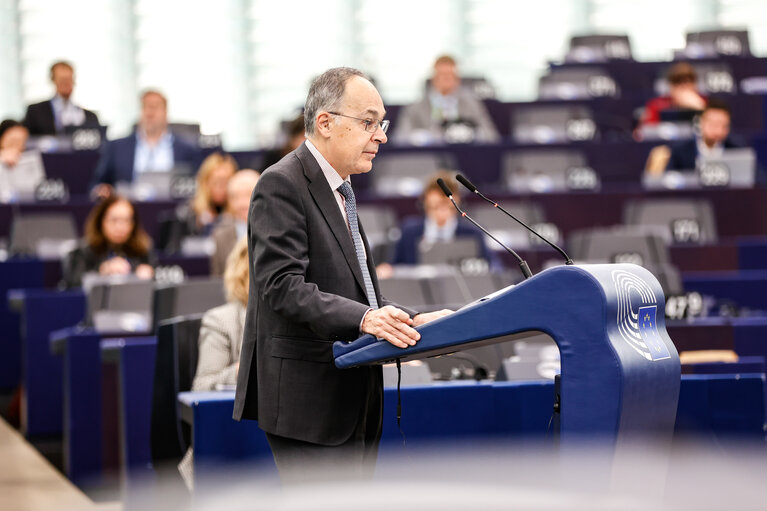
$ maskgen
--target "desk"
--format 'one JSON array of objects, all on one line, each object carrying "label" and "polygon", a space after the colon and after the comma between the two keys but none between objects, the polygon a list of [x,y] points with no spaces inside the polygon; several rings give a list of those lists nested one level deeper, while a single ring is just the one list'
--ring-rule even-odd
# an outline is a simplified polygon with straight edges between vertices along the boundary
[{"label": "desk", "polygon": [[156,338],[136,333],[129,337],[122,333],[100,333],[88,328],[73,327],[55,331],[50,334],[51,352],[62,357],[64,367],[62,385],[64,392],[63,421],[64,460],[65,470],[70,480],[82,487],[103,485],[110,473],[117,472],[124,482],[130,473],[145,472],[151,467],[149,432]]},{"label": "desk", "polygon": [[62,364],[60,359],[50,352],[49,335],[55,330],[75,325],[84,319],[86,308],[86,298],[82,291],[69,291],[65,292],[28,289],[11,291],[8,296],[10,306],[21,312],[22,366],[22,430],[27,437],[44,436],[56,436],[62,433],[62,419],[63,395],[61,386],[62,378]]},{"label": "desk", "polygon": [[[553,383],[549,381],[535,382],[514,382],[446,383],[402,388],[403,415],[402,424],[409,448],[417,448],[438,441],[448,444],[483,438],[526,439],[541,440],[546,437],[553,404]],[[764,438],[763,424],[765,417],[765,382],[762,375],[683,375],[675,433],[720,436],[735,435]],[[211,466],[247,459],[262,460],[270,455],[265,436],[254,421],[237,422],[231,419],[234,392],[188,392],[178,394],[183,420],[193,425],[193,443],[195,451],[195,468],[199,464]],[[396,389],[386,388],[384,399],[384,420],[381,455],[401,447],[401,436],[397,429],[395,415]]]},{"label": "desk", "polygon": [[21,332],[19,311],[12,311],[9,306],[8,293],[11,289],[37,289],[43,287],[43,263],[38,260],[11,260],[0,263],[0,389],[13,389],[19,384],[21,377]]},{"label": "desk", "polygon": [[767,270],[746,270],[742,271],[700,272],[692,272],[681,274],[685,291],[696,291],[704,295],[712,296],[722,301],[732,301],[740,308],[746,308],[767,311]]}]

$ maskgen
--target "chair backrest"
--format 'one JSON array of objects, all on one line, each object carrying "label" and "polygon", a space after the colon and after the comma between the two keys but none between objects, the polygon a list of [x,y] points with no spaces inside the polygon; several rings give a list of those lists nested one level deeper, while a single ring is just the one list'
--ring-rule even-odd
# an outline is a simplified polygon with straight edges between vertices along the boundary
[{"label": "chair backrest", "polygon": [[372,245],[391,242],[396,238],[394,231],[398,229],[397,222],[397,216],[393,208],[389,206],[377,205],[359,205],[357,211],[360,222],[364,229],[368,242]]},{"label": "chair backrest", "polygon": [[599,228],[575,232],[569,237],[568,242],[569,253],[573,259],[588,261],[601,261],[611,263],[627,262],[640,265],[660,263],[666,263],[670,261],[669,249],[663,236],[656,229],[639,226],[631,226],[619,228]]},{"label": "chair backrest", "polygon": [[[130,279],[122,282],[101,282],[89,283],[85,286],[88,304],[88,322],[100,331],[147,331],[151,329],[152,299],[154,291],[154,283],[150,280]],[[104,277],[95,275],[96,281]]]},{"label": "chair backrest", "polygon": [[585,106],[577,105],[536,105],[520,105],[512,110],[511,130],[513,139],[520,143],[534,143],[538,144],[561,143],[572,141],[588,141],[597,139],[599,135],[591,109]]},{"label": "chair backrest", "polygon": [[388,196],[416,196],[420,194],[429,178],[436,172],[442,170],[455,170],[456,166],[454,158],[451,154],[423,151],[392,154],[383,154],[377,157],[374,163],[375,170],[372,175],[373,188],[378,194]]},{"label": "chair backrest", "polygon": [[668,246],[661,230],[653,226],[638,225],[606,229],[597,229],[575,232],[568,238],[568,246],[571,257],[578,262],[632,263],[642,266],[655,275],[667,296],[680,293],[684,290],[678,270],[671,264]]},{"label": "chair backrest", "polygon": [[704,244],[716,242],[718,237],[713,207],[709,200],[702,199],[643,199],[628,202],[625,206],[623,213],[624,225],[643,225],[656,226],[664,232],[667,242]]},{"label": "chair backrest", "polygon": [[357,209],[359,220],[364,229],[366,236],[371,247],[373,258],[377,263],[387,262],[391,260],[393,250],[396,243],[400,236],[400,231],[397,222],[397,215],[392,207],[380,205],[359,205]]},{"label": "chair backrest", "polygon": [[157,326],[163,320],[179,316],[201,313],[226,302],[222,279],[206,277],[204,278],[190,278],[180,283],[159,285],[155,289],[153,309],[154,322]]},{"label": "chair backrest", "polygon": [[570,41],[569,51],[564,59],[568,62],[604,62],[612,60],[632,60],[632,54],[630,41],[627,35],[623,34],[617,35],[593,35],[573,36]]},{"label": "chair backrest", "polygon": [[424,280],[430,303],[439,308],[445,308],[456,309],[470,302],[474,299],[461,274],[456,268],[454,271],[438,275]]},{"label": "chair backrest", "polygon": [[394,276],[389,278],[380,280],[379,283],[381,294],[388,299],[400,304],[410,307],[419,311],[429,309],[429,302],[422,284],[421,279],[408,276]]},{"label": "chair backrest", "polygon": [[684,50],[686,56],[696,58],[727,56],[751,56],[748,34],[748,30],[711,30],[707,31],[688,32],[686,35],[686,46]]},{"label": "chair backrest", "polygon": [[442,241],[431,243],[422,240],[418,246],[418,255],[420,264],[434,265],[445,264],[459,266],[467,259],[477,259],[481,257],[481,248],[475,238],[471,237],[457,237],[452,240],[443,242]]},{"label": "chair backrest", "polygon": [[177,400],[178,392],[189,391],[196,370],[199,330],[203,313],[188,316],[173,318],[160,323],[157,330],[157,350],[154,375],[151,427],[151,441],[152,459],[156,462],[164,460],[181,458],[190,444],[190,433],[188,425],[184,424],[179,415]]},{"label": "chair backrest", "polygon": [[539,100],[570,100],[600,98],[616,98],[620,96],[620,90],[618,85],[608,72],[600,68],[555,68],[539,79],[538,92]]},{"label": "chair backrest", "polygon": [[69,213],[36,213],[34,214],[15,215],[12,219],[9,250],[11,254],[36,255],[38,250],[38,244],[44,240],[57,240],[64,242],[78,239],[77,230],[73,216]]},{"label": "chair backrest", "polygon": [[[510,152],[504,155],[503,162],[503,173],[506,184],[510,190],[522,193],[531,193],[577,190],[593,190],[599,187],[599,178],[596,172],[589,166],[585,156],[581,151],[573,149],[538,150],[533,149]],[[585,173],[592,175],[591,183],[583,181]]]}]

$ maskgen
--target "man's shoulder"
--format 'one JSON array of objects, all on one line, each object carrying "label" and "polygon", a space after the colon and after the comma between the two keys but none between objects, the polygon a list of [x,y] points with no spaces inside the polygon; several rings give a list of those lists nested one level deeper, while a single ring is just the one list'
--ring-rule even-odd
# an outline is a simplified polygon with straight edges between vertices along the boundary
[{"label": "man's shoulder", "polygon": [[[270,176],[283,176],[288,179],[295,180],[304,175],[304,164],[302,161],[306,157],[300,147],[289,153],[272,165],[265,169],[260,179]],[[311,159],[311,155],[306,149],[306,153]],[[279,177],[271,177],[268,179],[279,179]]]},{"label": "man's shoulder", "polygon": [[28,110],[31,111],[35,111],[40,110],[46,108],[52,108],[51,105],[51,100],[49,99],[47,100],[46,100],[34,103],[28,105]]},{"label": "man's shoulder", "polygon": [[403,221],[400,227],[403,236],[412,235],[414,234],[419,235],[423,233],[425,226],[425,221],[423,217],[417,217],[409,217],[404,220]]},{"label": "man's shoulder", "polygon": [[674,152],[697,151],[697,143],[695,139],[687,139],[685,140],[681,140],[675,141],[669,144],[671,151]]}]

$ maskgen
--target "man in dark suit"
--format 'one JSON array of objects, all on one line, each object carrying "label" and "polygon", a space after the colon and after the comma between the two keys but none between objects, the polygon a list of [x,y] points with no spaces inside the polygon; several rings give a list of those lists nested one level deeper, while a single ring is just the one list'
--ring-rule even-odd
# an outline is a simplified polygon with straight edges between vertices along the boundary
[{"label": "man in dark suit", "polygon": [[691,140],[681,141],[670,145],[670,157],[666,166],[666,170],[692,170],[697,168],[697,163],[700,158],[715,158],[720,157],[725,149],[739,147],[740,145],[730,139],[730,131],[731,115],[728,105],[721,100],[711,97],[700,118],[700,135]]},{"label": "man in dark suit", "polygon": [[255,189],[250,206],[248,232],[251,272],[249,297],[233,417],[237,419],[257,419],[268,439],[283,481],[303,481],[331,476],[327,468],[342,469],[345,475],[364,477],[372,474],[382,427],[382,376],[380,366],[340,370],[335,367],[332,352],[333,341],[350,341],[367,332],[402,348],[414,345],[421,335],[413,328],[448,312],[418,314],[394,305],[380,295],[369,245],[356,214],[356,205],[349,179],[350,175],[369,172],[380,144],[387,142],[384,103],[372,83],[358,70],[335,67],[313,81],[305,105],[306,142],[263,173]]},{"label": "man in dark suit", "polygon": [[432,178],[425,188],[422,197],[421,202],[425,216],[406,219],[401,226],[401,236],[396,246],[392,264],[403,264],[412,265],[420,263],[420,255],[419,246],[423,243],[430,243],[449,242],[459,238],[475,240],[479,257],[485,259],[489,265],[496,268],[500,266],[499,260],[486,245],[483,233],[475,227],[458,221],[457,211],[438,185],[437,179],[441,178],[451,190],[456,201],[460,203],[460,196],[458,184],[449,173],[443,172]]},{"label": "man in dark suit", "polygon": [[69,62],[60,61],[53,64],[50,69],[50,78],[56,88],[56,95],[51,100],[29,105],[23,122],[32,136],[47,135],[54,135],[64,132],[67,127],[99,127],[99,122],[96,114],[75,104],[71,100],[74,87],[74,68]]},{"label": "man in dark suit", "polygon": [[168,131],[167,108],[167,98],[157,90],[146,90],[141,97],[141,111],[139,123],[135,133],[127,137],[110,141],[102,146],[101,156],[96,168],[92,185],[95,195],[100,196],[109,195],[117,182],[132,182],[136,173],[147,171],[170,171],[186,165],[186,172],[193,173],[200,162],[200,149],[173,135]]}]

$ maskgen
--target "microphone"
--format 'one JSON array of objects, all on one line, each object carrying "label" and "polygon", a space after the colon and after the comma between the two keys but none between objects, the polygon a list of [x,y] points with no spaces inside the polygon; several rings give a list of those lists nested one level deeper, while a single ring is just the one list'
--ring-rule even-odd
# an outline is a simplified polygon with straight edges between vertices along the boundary
[{"label": "microphone", "polygon": [[457,174],[456,179],[468,189],[498,209],[524,227],[543,241],[559,253],[565,260],[565,264],[572,266],[573,262],[563,249],[544,237],[525,223],[507,211],[496,202],[490,199],[483,194],[466,178],[462,174]]},{"label": "microphone", "polygon": [[523,259],[513,250],[501,242],[475,221],[464,211],[460,208],[453,198],[452,192],[445,183],[443,179],[439,178],[437,182],[445,195],[449,198],[453,205],[460,214],[468,220],[512,255],[517,261],[525,279],[532,277],[532,275],[527,262]]}]

